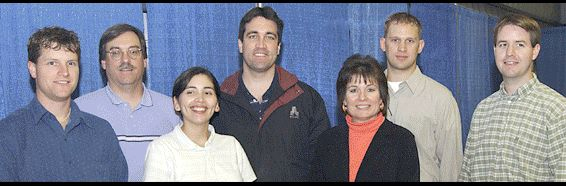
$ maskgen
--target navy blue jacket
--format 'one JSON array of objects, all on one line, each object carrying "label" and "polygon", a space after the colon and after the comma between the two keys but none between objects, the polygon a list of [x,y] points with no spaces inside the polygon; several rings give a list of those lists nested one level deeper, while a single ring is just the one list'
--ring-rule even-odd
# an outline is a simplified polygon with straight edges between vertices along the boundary
[{"label": "navy blue jacket", "polygon": [[258,113],[251,107],[245,96],[238,91],[239,81],[242,71],[238,71],[225,79],[221,86],[220,103],[220,111],[213,119],[213,125],[217,133],[232,135],[240,142],[249,159],[258,181],[308,181],[308,175],[310,170],[317,137],[330,126],[328,117],[323,99],[317,91],[308,85],[298,80],[296,76],[286,71],[277,65],[276,69],[279,85],[273,89],[271,100],[260,121]]}]

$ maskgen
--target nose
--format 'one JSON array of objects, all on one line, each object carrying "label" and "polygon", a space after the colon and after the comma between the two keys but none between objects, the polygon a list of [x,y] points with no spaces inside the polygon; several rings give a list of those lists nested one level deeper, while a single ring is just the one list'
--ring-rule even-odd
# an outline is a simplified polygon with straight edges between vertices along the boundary
[{"label": "nose", "polygon": [[195,101],[199,101],[199,102],[204,100],[204,93],[197,93],[196,98],[195,96]]},{"label": "nose", "polygon": [[399,43],[398,50],[401,51],[406,51],[407,50],[406,45],[407,44],[403,41],[402,41],[400,42]]},{"label": "nose", "polygon": [[358,96],[359,100],[363,100],[362,101],[366,99],[367,97],[365,96],[367,96],[365,91],[360,91],[360,95],[359,93]]},{"label": "nose", "polygon": [[130,56],[129,58],[128,52],[123,52],[122,50],[121,54],[120,59],[121,57],[121,61],[125,62],[129,62],[130,60]]},{"label": "nose", "polygon": [[58,73],[62,76],[66,77],[69,76],[69,67],[66,63],[65,65],[60,65],[60,67]]},{"label": "nose", "polygon": [[506,55],[509,56],[513,56],[515,52],[515,49],[513,45],[509,45],[506,51]]},{"label": "nose", "polygon": [[256,47],[259,48],[266,48],[266,46],[265,37],[261,37],[256,44]]}]

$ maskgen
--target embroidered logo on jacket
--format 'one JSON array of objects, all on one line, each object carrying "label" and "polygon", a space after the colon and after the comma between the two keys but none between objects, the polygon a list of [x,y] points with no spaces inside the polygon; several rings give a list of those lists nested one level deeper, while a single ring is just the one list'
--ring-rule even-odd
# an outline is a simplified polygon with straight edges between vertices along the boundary
[{"label": "embroidered logo on jacket", "polygon": [[289,116],[291,118],[295,119],[299,119],[299,112],[297,110],[296,106],[292,106]]}]

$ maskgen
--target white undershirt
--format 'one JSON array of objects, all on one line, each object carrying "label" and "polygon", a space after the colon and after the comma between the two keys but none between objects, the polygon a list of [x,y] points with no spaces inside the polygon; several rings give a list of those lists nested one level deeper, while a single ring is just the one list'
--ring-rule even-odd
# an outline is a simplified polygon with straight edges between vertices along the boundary
[{"label": "white undershirt", "polygon": [[399,89],[400,84],[404,81],[396,82],[388,81],[389,88],[390,86],[391,88],[393,91],[393,92],[397,92]]}]

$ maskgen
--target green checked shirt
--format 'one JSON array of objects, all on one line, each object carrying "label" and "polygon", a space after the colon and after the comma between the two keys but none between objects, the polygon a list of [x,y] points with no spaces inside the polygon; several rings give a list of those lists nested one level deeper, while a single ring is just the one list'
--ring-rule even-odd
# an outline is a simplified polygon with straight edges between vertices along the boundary
[{"label": "green checked shirt", "polygon": [[507,95],[502,83],[499,90],[480,102],[474,112],[464,154],[462,169],[459,176],[459,181],[566,181],[566,157],[565,153],[566,127],[566,98],[554,90],[540,82],[535,73],[533,78],[511,95]]}]

